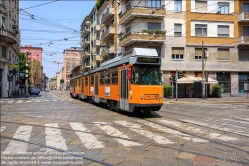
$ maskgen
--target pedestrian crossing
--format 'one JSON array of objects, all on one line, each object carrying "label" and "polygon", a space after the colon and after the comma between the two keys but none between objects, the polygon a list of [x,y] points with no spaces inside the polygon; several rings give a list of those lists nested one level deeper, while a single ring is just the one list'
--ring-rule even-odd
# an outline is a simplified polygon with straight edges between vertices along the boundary
[{"label": "pedestrian crossing", "polygon": [[12,104],[16,103],[17,104],[28,103],[32,103],[47,102],[52,102],[67,101],[73,101],[73,99],[61,99],[55,98],[53,99],[39,99],[23,100],[19,100],[9,99],[1,100],[0,103],[3,104]]},{"label": "pedestrian crossing", "polygon": [[[133,122],[123,120],[115,121],[111,124],[103,121],[93,122],[89,128],[89,123],[86,127],[83,123],[77,122],[71,122],[67,124],[73,131],[69,134],[74,134],[78,137],[82,144],[86,149],[100,149],[105,148],[107,142],[102,140],[105,135],[102,132],[107,134],[110,139],[126,147],[138,147],[143,145],[147,143],[156,143],[162,145],[176,145],[179,143],[177,139],[182,139],[186,141],[190,141],[194,143],[206,143],[210,142],[206,139],[203,139],[196,136],[190,135],[171,128],[166,127],[156,123],[144,120],[137,120]],[[65,150],[70,150],[70,144],[66,144],[68,137],[67,139],[63,133],[64,129],[60,129],[60,125],[57,123],[45,123],[44,126],[44,138],[47,146],[53,147]],[[238,138],[224,135],[222,133],[214,132],[209,132],[199,128],[194,128],[190,126],[187,126],[181,122],[171,120],[167,120],[157,120],[162,124],[166,124],[172,127],[176,127],[180,129],[186,129],[186,131],[191,131],[197,135],[201,134],[208,138],[216,140],[227,141],[242,141]],[[13,138],[18,139],[25,141],[32,141],[33,138],[31,136],[32,132],[36,132],[36,126],[26,125],[20,125],[17,129],[13,137]],[[28,147],[28,143],[15,140],[10,140],[10,141],[4,151],[9,153],[20,152],[27,152]],[[8,126],[1,124],[1,134],[5,137],[5,130],[8,134]],[[47,149],[41,148],[41,151],[51,152],[55,151],[52,149]],[[95,130],[96,127],[101,130]],[[95,129],[93,134],[92,129]],[[139,138],[141,139],[134,139]]]}]

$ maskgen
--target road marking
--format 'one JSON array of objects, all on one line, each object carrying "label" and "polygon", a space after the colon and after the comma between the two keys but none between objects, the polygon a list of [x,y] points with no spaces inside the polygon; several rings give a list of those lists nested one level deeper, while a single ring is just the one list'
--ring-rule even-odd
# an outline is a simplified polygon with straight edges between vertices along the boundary
[{"label": "road marking", "polygon": [[84,131],[82,132],[74,132],[77,134],[81,141],[87,149],[91,149],[104,148],[105,146],[106,145],[102,142],[97,140],[97,139],[94,135],[87,133],[83,133],[86,132],[92,132],[86,128],[82,123],[74,122],[70,123],[70,124],[73,130]]},{"label": "road marking", "polygon": [[30,103],[32,101],[26,101],[26,103]]},{"label": "road marking", "polygon": [[68,101],[74,101],[72,99],[68,99]]},{"label": "road marking", "polygon": [[56,101],[58,100],[54,100],[52,101]]},{"label": "road marking", "polygon": [[179,131],[168,128],[164,126],[160,125],[150,122],[148,122],[144,120],[138,120],[138,122],[142,123],[149,126],[153,128],[155,128],[164,132],[176,135],[177,137],[190,141],[188,140],[192,140],[194,142],[209,142],[209,141],[202,139],[198,138],[194,138],[191,136],[183,133]]},{"label": "road marking", "polygon": [[48,100],[43,100],[46,101],[50,101]]},{"label": "road marking", "polygon": [[[94,124],[100,128],[108,134],[115,137],[119,137],[127,139],[131,139],[128,136],[111,126],[104,122],[94,122]],[[124,145],[125,146],[135,146],[140,145],[142,144],[132,141],[130,141],[122,139],[114,138],[116,140],[120,143]]]},{"label": "road marking", "polygon": [[1,103],[5,101],[0,101]]},{"label": "road marking", "polygon": [[[58,128],[58,124],[56,123],[52,124],[45,124],[46,127],[45,130],[46,137],[45,135],[46,141],[46,145],[49,146],[50,146],[61,149],[66,150],[68,149],[66,144],[66,140],[63,137],[61,133],[60,129],[55,129]],[[50,149],[46,149],[47,152],[53,152],[56,150]]]},{"label": "road marking", "polygon": [[24,101],[21,100],[19,101],[15,102],[17,103],[22,103]]},{"label": "road marking", "polygon": [[164,137],[159,135],[146,130],[141,128],[142,127],[138,124],[132,123],[133,122],[121,121],[114,121],[117,123],[124,126],[129,128],[129,129],[134,131],[150,139],[152,139],[156,142],[160,144],[174,144],[174,142]]},{"label": "road marking", "polygon": [[5,126],[1,126],[1,132],[7,127]]},{"label": "road marking", "polygon": [[[22,152],[26,152],[27,150],[28,143],[12,140],[11,140],[4,152],[13,153],[13,152],[15,153]],[[21,126],[20,125],[16,132],[14,136],[12,137],[14,138],[26,141],[29,141],[30,135],[32,130],[32,126],[24,125]]]},{"label": "road marking", "polygon": [[7,103],[12,103],[13,101],[12,99],[11,101],[7,101]]},{"label": "road marking", "polygon": [[[177,127],[181,129],[190,131],[202,134],[207,133],[208,133],[208,132],[202,129],[198,128],[196,128],[184,125],[182,122],[179,122],[167,120],[159,120],[159,122],[164,124],[171,125],[175,127]],[[221,134],[215,133],[209,133],[209,137],[211,137],[213,139],[218,139],[223,141],[236,140],[237,140],[237,138],[222,136]],[[211,125],[207,125],[204,127],[209,126]]]},{"label": "road marking", "polygon": [[36,100],[35,102],[40,102],[40,100]]}]

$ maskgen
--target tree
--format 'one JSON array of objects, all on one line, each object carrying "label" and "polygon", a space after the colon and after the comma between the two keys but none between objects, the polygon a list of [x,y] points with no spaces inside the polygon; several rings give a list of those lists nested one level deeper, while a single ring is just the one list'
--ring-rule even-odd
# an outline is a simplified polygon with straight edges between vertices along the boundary
[{"label": "tree", "polygon": [[31,76],[31,80],[33,84],[37,84],[35,83],[40,82],[41,78],[41,65],[40,61],[39,61],[35,59],[33,61],[32,60],[30,64],[31,74],[32,72]]}]

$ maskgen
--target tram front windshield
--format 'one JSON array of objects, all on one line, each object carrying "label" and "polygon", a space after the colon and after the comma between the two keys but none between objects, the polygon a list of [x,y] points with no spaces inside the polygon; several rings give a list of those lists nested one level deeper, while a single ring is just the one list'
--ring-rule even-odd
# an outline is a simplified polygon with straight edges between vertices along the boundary
[{"label": "tram front windshield", "polygon": [[162,83],[161,77],[161,73],[160,66],[158,65],[153,66],[149,65],[136,65],[132,66],[132,84],[143,85],[161,85]]}]

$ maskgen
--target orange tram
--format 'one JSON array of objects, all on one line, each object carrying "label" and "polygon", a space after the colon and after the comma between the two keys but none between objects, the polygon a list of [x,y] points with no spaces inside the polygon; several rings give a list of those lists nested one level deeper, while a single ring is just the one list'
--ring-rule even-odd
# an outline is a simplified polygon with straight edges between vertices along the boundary
[{"label": "orange tram", "polygon": [[109,109],[119,111],[119,110],[131,112],[139,111],[143,113],[151,113],[151,111],[159,111],[163,103],[163,90],[161,72],[161,59],[158,55],[156,49],[142,48],[133,48],[133,49],[125,52],[120,56],[114,58],[101,64],[101,66],[87,72],[83,72],[76,68],[72,72],[70,82],[70,93],[71,97],[86,100],[90,103],[104,103],[108,105]]}]

